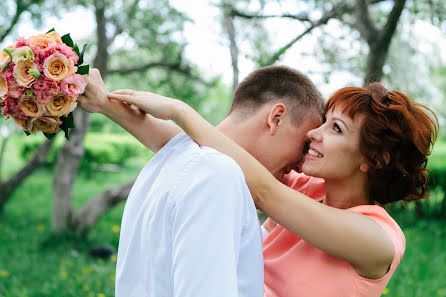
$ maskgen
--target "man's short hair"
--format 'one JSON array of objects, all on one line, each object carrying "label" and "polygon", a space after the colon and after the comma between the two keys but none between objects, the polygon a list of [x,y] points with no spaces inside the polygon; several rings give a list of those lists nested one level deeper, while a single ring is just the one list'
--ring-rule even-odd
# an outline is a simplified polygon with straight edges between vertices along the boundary
[{"label": "man's short hair", "polygon": [[285,105],[293,120],[296,124],[300,124],[304,116],[309,110],[313,110],[322,114],[324,102],[322,95],[308,77],[301,72],[285,66],[267,66],[259,69],[253,72],[240,83],[237,88],[234,95],[232,105],[229,114],[235,111],[242,111],[246,117],[247,113],[252,113],[265,104],[273,104],[282,103]]}]

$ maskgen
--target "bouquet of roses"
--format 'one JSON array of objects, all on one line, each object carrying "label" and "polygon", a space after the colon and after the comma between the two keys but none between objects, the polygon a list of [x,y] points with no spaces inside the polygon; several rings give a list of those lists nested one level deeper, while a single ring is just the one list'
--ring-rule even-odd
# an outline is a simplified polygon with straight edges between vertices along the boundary
[{"label": "bouquet of roses", "polygon": [[58,131],[63,130],[67,139],[69,139],[69,129],[74,128],[72,112],[77,105],[77,97],[84,92],[86,85],[83,75],[88,74],[89,65],[81,66],[86,46],[85,44],[81,53],[78,46],[74,44],[69,34],[60,37],[53,29],[45,34],[33,36],[28,39],[21,37],[17,39],[15,45],[5,48],[0,54],[0,92],[2,113],[7,119],[11,117],[21,128],[28,135],[32,132],[42,131],[48,139],[53,139]]}]

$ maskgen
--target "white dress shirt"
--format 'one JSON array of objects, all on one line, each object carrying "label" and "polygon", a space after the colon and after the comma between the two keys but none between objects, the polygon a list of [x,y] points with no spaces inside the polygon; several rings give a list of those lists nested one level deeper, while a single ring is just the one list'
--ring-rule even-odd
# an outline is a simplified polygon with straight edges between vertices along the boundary
[{"label": "white dress shirt", "polygon": [[181,133],[175,137],[156,154],[140,173],[128,197],[122,220],[117,263],[115,297],[263,297],[263,264],[261,234],[256,210],[242,172],[238,165],[229,157],[207,147],[200,147],[185,134]]}]

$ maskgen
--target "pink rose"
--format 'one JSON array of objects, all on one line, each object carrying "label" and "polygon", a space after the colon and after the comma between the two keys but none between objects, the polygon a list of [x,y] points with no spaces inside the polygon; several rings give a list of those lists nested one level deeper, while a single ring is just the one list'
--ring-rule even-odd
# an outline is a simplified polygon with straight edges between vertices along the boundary
[{"label": "pink rose", "polygon": [[68,59],[72,60],[74,64],[77,64],[79,58],[75,51],[70,47],[63,43],[59,43],[55,44],[52,44],[49,49],[49,52],[52,54],[57,53],[61,53],[65,55]]},{"label": "pink rose", "polygon": [[12,62],[11,62],[8,67],[7,67],[3,73],[2,73],[6,80],[7,78],[8,82],[10,79],[14,79],[13,74],[13,70],[15,66],[16,65]]},{"label": "pink rose", "polygon": [[83,76],[79,74],[74,74],[70,76],[61,81],[61,91],[66,95],[70,97],[76,98],[85,91],[86,83]]},{"label": "pink rose", "polygon": [[7,80],[8,86],[8,94],[10,97],[17,98],[21,97],[24,92],[27,89],[17,84],[16,80],[13,78],[9,78],[11,79]]},{"label": "pink rose", "polygon": [[16,43],[14,47],[17,48],[19,48],[23,46],[29,46],[29,45],[28,41],[24,38],[22,37],[20,37],[16,39]]},{"label": "pink rose", "polygon": [[41,104],[45,104],[49,101],[50,101],[52,95],[57,94],[60,92],[60,87],[59,83],[44,76],[40,76],[33,85],[31,89],[38,97],[37,96],[37,101]]},{"label": "pink rose", "polygon": [[6,116],[7,120],[9,115],[13,117],[18,119],[25,120],[30,119],[23,112],[19,107],[18,100],[18,99],[10,97],[7,97],[1,101],[2,109],[2,114]]}]

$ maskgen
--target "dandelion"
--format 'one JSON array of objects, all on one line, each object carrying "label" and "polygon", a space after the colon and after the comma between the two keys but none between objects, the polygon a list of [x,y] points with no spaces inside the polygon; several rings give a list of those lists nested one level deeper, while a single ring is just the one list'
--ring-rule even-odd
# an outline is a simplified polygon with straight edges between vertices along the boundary
[{"label": "dandelion", "polygon": [[43,224],[39,224],[37,227],[37,229],[39,232],[43,232],[45,230],[45,226]]},{"label": "dandelion", "polygon": [[66,277],[67,279],[67,273],[65,271],[61,271],[60,273],[60,277],[65,279]]},{"label": "dandelion", "polygon": [[387,288],[385,288],[382,294],[383,295],[387,295],[389,293],[389,289]]},{"label": "dandelion", "polygon": [[6,277],[10,275],[10,272],[6,270],[0,270],[0,276],[2,277]]},{"label": "dandelion", "polygon": [[114,283],[115,279],[115,275],[113,273],[111,276],[110,274],[110,278]]},{"label": "dandelion", "polygon": [[117,260],[117,256],[116,255],[112,255],[111,258],[112,262],[115,262],[116,264]]},{"label": "dandelion", "polygon": [[118,233],[120,230],[120,226],[118,225],[114,225],[112,226],[112,230],[114,233]]},{"label": "dandelion", "polygon": [[99,297],[105,297],[105,295],[106,294],[100,293],[96,296]]},{"label": "dandelion", "polygon": [[87,291],[87,293],[90,289],[91,288],[87,285],[83,285],[83,287],[82,287],[84,291]]}]

